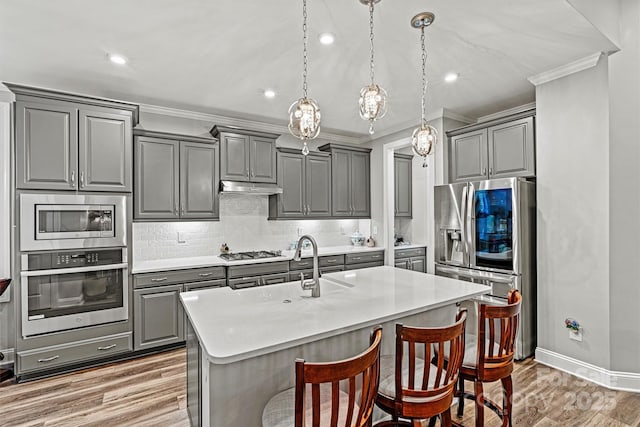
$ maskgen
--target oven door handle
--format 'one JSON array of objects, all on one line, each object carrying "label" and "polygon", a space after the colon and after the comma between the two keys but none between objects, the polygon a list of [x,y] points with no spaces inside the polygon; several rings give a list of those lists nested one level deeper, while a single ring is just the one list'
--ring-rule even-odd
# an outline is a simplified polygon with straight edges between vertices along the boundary
[{"label": "oven door handle", "polygon": [[74,268],[54,269],[45,270],[29,271],[25,271],[21,272],[21,277],[33,277],[53,275],[58,275],[89,272],[100,271],[120,270],[121,269],[128,270],[128,263],[121,263],[119,264],[99,265],[95,266],[79,267]]}]

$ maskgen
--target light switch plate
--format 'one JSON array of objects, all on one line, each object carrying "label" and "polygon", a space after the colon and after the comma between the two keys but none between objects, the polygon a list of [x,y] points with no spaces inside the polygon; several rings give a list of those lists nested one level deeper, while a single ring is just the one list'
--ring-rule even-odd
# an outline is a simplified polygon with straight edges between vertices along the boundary
[{"label": "light switch plate", "polygon": [[569,338],[576,341],[582,342],[583,338],[582,333],[582,329],[580,329],[577,331],[569,330]]},{"label": "light switch plate", "polygon": [[377,226],[373,226],[372,229],[372,231],[373,235],[377,235],[378,234],[378,230]]},{"label": "light switch plate", "polygon": [[178,231],[177,234],[177,239],[178,243],[186,243],[186,233],[183,231]]}]

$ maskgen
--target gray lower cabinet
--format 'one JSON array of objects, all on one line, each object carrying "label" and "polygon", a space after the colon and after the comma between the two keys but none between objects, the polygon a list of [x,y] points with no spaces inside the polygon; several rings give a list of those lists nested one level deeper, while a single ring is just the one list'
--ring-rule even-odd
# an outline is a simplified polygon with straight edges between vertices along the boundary
[{"label": "gray lower cabinet", "polygon": [[184,314],[182,306],[179,300],[179,295],[182,290],[182,284],[134,290],[134,350],[140,350],[184,341]]},{"label": "gray lower cabinet", "polygon": [[535,177],[535,138],[534,119],[535,109],[511,116],[483,123],[473,125],[447,132],[449,139],[449,182],[462,182],[487,179],[510,177]]},{"label": "gray lower cabinet", "polygon": [[332,217],[352,217],[367,218],[371,217],[370,206],[370,149],[350,147],[336,144],[324,144],[319,150],[331,153],[331,178],[332,182],[331,189]]},{"label": "gray lower cabinet", "polygon": [[384,265],[384,251],[371,252],[351,253],[345,255],[345,270],[353,270],[363,268],[373,267],[380,266]]},{"label": "gray lower cabinet", "polygon": [[234,289],[240,289],[244,288],[282,283],[289,281],[289,261],[277,261],[275,262],[268,262],[255,264],[241,265],[236,265],[227,267],[227,282],[228,286]]},{"label": "gray lower cabinet", "polygon": [[394,209],[395,217],[412,218],[412,162],[413,156],[401,154],[394,154]]},{"label": "gray lower cabinet", "polygon": [[278,135],[250,131],[220,126],[214,126],[209,133],[220,140],[220,175],[222,180],[226,180],[246,182],[276,183],[276,140]]},{"label": "gray lower cabinet", "polygon": [[426,273],[426,250],[425,246],[420,248],[402,249],[397,249],[395,252],[395,267]]},{"label": "gray lower cabinet", "polygon": [[219,215],[219,198],[218,194],[219,178],[219,149],[215,140],[204,138],[145,131],[136,131],[135,145],[134,210],[134,219],[143,220],[216,219]]},{"label": "gray lower cabinet", "polygon": [[292,218],[327,218],[331,216],[331,157],[326,153],[311,153],[304,157],[299,150],[280,148],[277,153],[278,184],[283,190],[282,194],[269,196],[270,219]]},{"label": "gray lower cabinet", "polygon": [[[133,110],[138,107],[127,103],[127,109],[108,108],[83,103],[83,99],[76,96],[68,96],[74,102],[48,98],[48,91],[26,91],[30,95],[25,95],[23,89],[10,86],[16,94],[15,114],[16,136],[16,187],[22,189],[95,191],[104,192],[131,192],[132,146]],[[100,100],[88,99],[85,101],[100,105]],[[38,92],[38,96],[31,96],[32,92]]]}]

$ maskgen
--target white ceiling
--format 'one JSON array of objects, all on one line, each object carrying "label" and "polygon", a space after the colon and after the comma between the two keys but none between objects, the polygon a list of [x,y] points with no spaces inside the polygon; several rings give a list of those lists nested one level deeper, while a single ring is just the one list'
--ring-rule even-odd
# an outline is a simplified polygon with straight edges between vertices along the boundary
[{"label": "white ceiling", "polygon": [[[298,0],[241,1],[237,0],[0,0],[0,80],[196,111],[248,118],[263,117],[265,122],[286,123],[288,106],[302,94],[302,2]],[[534,101],[534,88],[526,78],[598,52],[616,48],[564,0],[384,0],[376,5],[376,79],[390,95],[389,112],[376,126],[380,133],[417,124],[420,112],[420,31],[410,28],[409,21],[417,12],[432,11],[437,17],[427,31],[429,93],[427,100],[429,114],[444,108],[464,116],[474,118]],[[309,95],[317,100],[323,113],[323,128],[347,134],[367,134],[367,123],[357,116],[358,90],[368,82],[368,10],[357,0],[308,0],[309,26]],[[337,39],[333,46],[322,46],[316,36],[323,31],[333,32]],[[107,53],[121,53],[131,61],[124,67],[109,63]],[[460,72],[459,81],[447,85],[441,80],[448,71]],[[262,96],[264,88],[273,88],[279,95],[270,101]]]}]

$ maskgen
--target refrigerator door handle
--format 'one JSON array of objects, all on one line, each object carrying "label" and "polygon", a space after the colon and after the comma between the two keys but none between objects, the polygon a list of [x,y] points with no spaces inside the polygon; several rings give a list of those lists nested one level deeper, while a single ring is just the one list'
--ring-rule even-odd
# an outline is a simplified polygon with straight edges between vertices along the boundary
[{"label": "refrigerator door handle", "polygon": [[475,245],[473,242],[474,237],[472,234],[472,220],[474,212],[474,204],[473,206],[475,190],[472,183],[468,183],[468,188],[466,200],[466,213],[464,225],[466,238],[465,241],[465,246],[466,252],[468,256],[468,260],[467,265],[471,266],[475,266],[475,259],[471,259],[475,256]]},{"label": "refrigerator door handle", "polygon": [[463,263],[468,266],[468,261],[464,259],[467,258],[469,254],[466,237],[467,233],[466,232],[466,215],[467,203],[468,183],[463,189],[462,193],[461,208],[461,216],[460,220],[461,228],[461,238],[463,250]]}]

